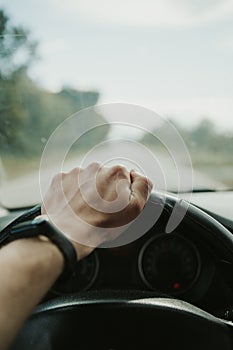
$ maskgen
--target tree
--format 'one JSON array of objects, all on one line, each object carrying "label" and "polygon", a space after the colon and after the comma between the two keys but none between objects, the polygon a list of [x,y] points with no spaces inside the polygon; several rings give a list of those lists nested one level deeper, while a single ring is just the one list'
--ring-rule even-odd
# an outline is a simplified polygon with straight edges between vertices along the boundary
[{"label": "tree", "polygon": [[[69,87],[64,88],[58,93],[52,93],[41,88],[28,76],[28,69],[37,57],[36,54],[37,45],[36,41],[31,39],[30,32],[20,26],[13,26],[4,11],[0,9],[0,146],[2,153],[7,154],[24,153],[24,155],[34,156],[40,155],[44,146],[44,142],[61,122],[69,116],[85,107],[93,105],[98,101],[99,93],[94,91],[78,91]],[[91,136],[87,137],[81,145],[88,146],[99,140],[103,140],[109,128],[105,128],[100,131],[96,132],[96,137]],[[98,121],[103,121],[103,117],[96,114],[94,117]]]},{"label": "tree", "polygon": [[8,17],[3,10],[0,10],[0,121],[0,143],[2,151],[10,150],[19,146],[19,131],[24,122],[26,117],[24,113],[16,83],[18,81],[18,77],[24,72],[25,76],[28,68],[36,56],[36,51],[37,43],[29,38],[30,37],[29,32],[21,27],[12,26]]},{"label": "tree", "polygon": [[30,65],[36,58],[36,54],[37,42],[31,39],[29,31],[20,26],[13,26],[10,22],[9,17],[5,14],[3,10],[0,10],[0,79],[9,78],[15,72],[20,69],[27,69]]}]

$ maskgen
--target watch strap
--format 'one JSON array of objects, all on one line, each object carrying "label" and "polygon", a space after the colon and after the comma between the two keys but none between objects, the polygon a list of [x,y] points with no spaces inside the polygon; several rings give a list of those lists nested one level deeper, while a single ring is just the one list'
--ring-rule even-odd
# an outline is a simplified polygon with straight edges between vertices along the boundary
[{"label": "watch strap", "polygon": [[0,247],[2,243],[3,242],[7,239],[12,228],[18,224],[26,221],[31,220],[40,215],[41,215],[41,206],[39,205],[37,205],[32,208],[24,212],[20,215],[18,216],[11,222],[1,230],[0,235]]},{"label": "watch strap", "polygon": [[70,278],[76,269],[77,261],[77,254],[71,242],[66,238],[64,234],[60,232],[57,228],[48,221],[43,218],[37,218],[31,221],[28,221],[17,224],[7,231],[4,236],[0,235],[0,246],[11,242],[18,239],[24,238],[35,237],[41,235],[48,237],[50,241],[56,245],[62,253],[64,257],[65,262],[64,269],[61,275],[57,280],[56,284]]}]

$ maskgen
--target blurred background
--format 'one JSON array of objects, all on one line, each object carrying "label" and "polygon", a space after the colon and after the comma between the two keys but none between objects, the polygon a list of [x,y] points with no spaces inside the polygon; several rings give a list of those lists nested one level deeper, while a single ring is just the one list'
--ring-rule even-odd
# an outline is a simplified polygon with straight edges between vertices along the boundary
[{"label": "blurred background", "polygon": [[[209,187],[233,187],[233,2],[229,0],[121,0],[67,0],[33,0],[9,1],[3,0],[0,4],[0,135],[1,175],[2,189],[1,201],[9,206],[32,204],[39,199],[32,193],[23,200],[14,203],[14,198],[9,194],[11,189],[25,189],[26,183],[17,186],[19,179],[31,173],[34,178],[39,166],[41,154],[50,135],[59,124],[69,116],[86,107],[102,103],[123,102],[140,105],[156,111],[172,122],[179,131],[189,149],[195,170],[204,174],[209,178]],[[87,134],[75,149],[76,154],[82,154],[95,145],[113,135],[110,126],[106,126],[93,133]],[[135,135],[136,139],[149,147],[155,152],[162,151],[157,142],[147,134]],[[108,121],[107,116],[96,113],[94,117],[99,122]]]}]

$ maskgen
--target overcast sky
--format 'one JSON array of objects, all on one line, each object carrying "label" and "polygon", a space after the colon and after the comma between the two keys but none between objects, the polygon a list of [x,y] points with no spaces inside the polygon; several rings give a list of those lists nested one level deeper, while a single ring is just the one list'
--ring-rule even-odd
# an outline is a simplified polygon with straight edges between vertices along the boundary
[{"label": "overcast sky", "polygon": [[233,129],[233,0],[227,0],[78,0],[10,0],[2,0],[1,3],[15,23],[22,24],[30,29],[34,38],[38,39],[40,59],[32,68],[30,74],[43,86],[54,91],[59,90],[62,85],[70,85],[80,89],[94,89],[101,92],[100,102],[123,102],[139,104],[156,110],[166,116],[173,116],[182,123],[196,123],[203,115],[212,118],[220,128]]}]

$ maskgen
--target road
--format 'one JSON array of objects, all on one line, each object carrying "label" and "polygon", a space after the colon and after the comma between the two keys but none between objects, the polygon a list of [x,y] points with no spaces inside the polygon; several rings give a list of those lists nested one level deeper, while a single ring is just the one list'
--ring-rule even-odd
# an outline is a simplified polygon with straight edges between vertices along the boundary
[{"label": "road", "polygon": [[[64,163],[63,171],[67,171],[81,164],[85,166],[94,161],[98,161],[103,162],[108,165],[120,163],[125,165],[129,169],[133,168],[147,175],[154,182],[154,189],[165,190],[177,190],[180,182],[180,185],[183,190],[190,190],[192,183],[192,173],[190,168],[179,159],[174,161],[167,155],[158,153],[156,156],[149,152],[145,152],[145,149],[137,145],[133,147],[128,147],[123,143],[119,143],[96,149],[91,153],[86,155],[85,158],[81,157],[67,159]],[[14,208],[28,206],[41,202],[41,198],[39,176],[39,171],[29,173],[9,181],[6,179],[1,180],[1,186],[0,190],[1,202],[7,207]],[[41,187],[43,192],[47,189],[53,175],[61,169],[61,162],[53,163],[52,158],[47,167],[41,169]],[[198,188],[224,188],[222,184],[194,170],[193,187]]]}]

